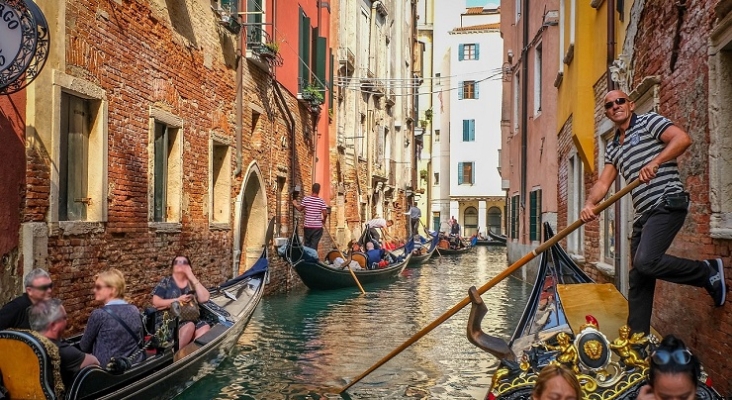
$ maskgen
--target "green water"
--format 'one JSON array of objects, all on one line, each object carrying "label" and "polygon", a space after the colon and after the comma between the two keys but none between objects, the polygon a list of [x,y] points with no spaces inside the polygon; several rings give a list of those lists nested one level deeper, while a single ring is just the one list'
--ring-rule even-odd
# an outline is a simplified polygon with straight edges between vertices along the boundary
[{"label": "green water", "polygon": [[[385,284],[365,287],[367,294],[363,295],[356,289],[321,292],[301,290],[284,295],[264,298],[252,318],[251,322],[230,355],[218,369],[180,395],[178,399],[436,399],[483,399],[490,382],[490,374],[498,361],[471,345],[466,338],[467,307],[397,356],[354,385],[344,397],[334,393],[465,297],[471,285],[480,286],[506,268],[505,248],[478,247],[471,253],[458,256],[434,257],[420,268],[406,270],[398,280]],[[482,325],[486,332],[506,338],[510,336],[521,313],[531,286],[509,277],[483,296],[489,311]]]}]

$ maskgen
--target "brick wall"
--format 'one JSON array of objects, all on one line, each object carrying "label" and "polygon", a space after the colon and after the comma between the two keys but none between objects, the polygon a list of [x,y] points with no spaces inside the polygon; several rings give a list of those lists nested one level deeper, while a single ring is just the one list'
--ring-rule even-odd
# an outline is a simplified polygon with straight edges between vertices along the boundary
[{"label": "brick wall", "polygon": [[[569,168],[568,164],[570,154],[574,146],[572,138],[572,117],[570,116],[560,130],[557,141],[558,171],[558,188],[557,192],[558,196],[557,201],[558,208],[557,223],[557,229],[560,231],[568,226],[572,221],[568,221],[569,177]],[[561,245],[565,248],[567,247],[567,240],[566,238],[561,241]]]},{"label": "brick wall", "polygon": [[[156,2],[104,2],[97,4],[77,0],[66,4],[66,73],[92,82],[106,90],[108,105],[109,158],[108,221],[101,229],[69,235],[53,225],[48,242],[48,268],[57,284],[54,294],[63,300],[70,315],[72,332],[82,329],[91,310],[99,305],[92,302],[93,275],[106,268],[115,266],[126,274],[129,298],[138,306],[149,304],[151,287],[170,272],[169,262],[178,253],[191,257],[195,272],[206,285],[216,284],[232,275],[234,199],[243,188],[244,172],[232,178],[231,187],[232,204],[230,229],[212,229],[209,225],[209,140],[212,133],[231,143],[232,172],[236,167],[236,74],[233,36],[217,25],[209,9],[185,1],[167,8]],[[242,172],[255,160],[260,170],[269,217],[274,216],[278,199],[282,208],[281,223],[291,227],[292,211],[287,193],[294,184],[310,188],[313,157],[312,117],[305,106],[299,104],[293,93],[283,90],[286,100],[284,107],[280,106],[269,75],[243,58]],[[149,110],[151,106],[165,110],[183,119],[183,207],[180,232],[159,233],[148,227],[148,150]],[[50,166],[48,148],[30,138],[26,147],[28,180],[23,217],[24,222],[46,221],[49,209]],[[272,265],[271,291],[286,289],[297,283],[284,263],[277,260]],[[264,111],[260,117],[260,131],[252,132],[251,104]],[[292,112],[296,123],[294,144],[287,123],[286,110]],[[283,199],[277,188],[277,176],[287,178]],[[291,151],[293,144],[296,148],[294,183],[291,178]]]},{"label": "brick wall", "polygon": [[[686,1],[678,33],[676,27],[681,14],[673,2],[647,1],[639,22],[638,39],[635,43],[635,68],[632,85],[637,85],[645,76],[656,75],[661,76],[660,95],[660,113],[688,132],[694,143],[679,160],[681,178],[691,195],[691,208],[685,224],[676,239],[669,252],[678,256],[690,256],[701,259],[722,256],[726,265],[730,263],[731,242],[724,240],[712,240],[709,235],[709,175],[708,171],[709,121],[708,107],[709,73],[707,50],[710,31],[716,17],[713,10],[715,2],[700,0]],[[708,295],[701,289],[660,282],[657,286],[652,324],[663,333],[674,333],[685,339],[697,353],[723,396],[732,393],[732,383],[729,377],[729,371],[732,365],[728,355],[732,352],[732,309],[730,304],[715,310]],[[674,41],[678,39],[678,47],[674,48]]]}]

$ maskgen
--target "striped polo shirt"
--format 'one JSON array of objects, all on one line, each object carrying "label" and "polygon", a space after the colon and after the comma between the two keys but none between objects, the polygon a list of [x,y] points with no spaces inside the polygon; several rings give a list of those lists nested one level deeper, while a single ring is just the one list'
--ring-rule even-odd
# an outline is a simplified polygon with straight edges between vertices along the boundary
[{"label": "striped polo shirt", "polygon": [[[605,164],[612,164],[622,175],[626,182],[631,182],[638,178],[640,170],[651,161],[665,148],[666,144],[661,139],[661,135],[673,123],[668,119],[653,112],[639,115],[633,114],[623,142],[619,144],[620,131],[616,130],[615,138],[607,144],[605,159]],[[660,203],[665,196],[680,193],[684,191],[683,185],[680,179],[677,161],[673,159],[660,165],[656,175],[648,184],[642,184],[632,191],[633,204],[637,217]]]},{"label": "striped polo shirt", "polygon": [[301,205],[305,208],[304,213],[305,215],[304,228],[323,228],[322,218],[323,219],[322,213],[327,207],[324,201],[320,198],[316,196],[305,196],[302,200]]}]

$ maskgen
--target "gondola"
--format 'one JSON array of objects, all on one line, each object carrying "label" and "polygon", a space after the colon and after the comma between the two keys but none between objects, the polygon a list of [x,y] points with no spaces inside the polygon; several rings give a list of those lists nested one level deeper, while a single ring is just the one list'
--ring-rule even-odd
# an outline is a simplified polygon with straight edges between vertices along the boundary
[{"label": "gondola", "polygon": [[[429,246],[424,254],[412,254],[412,255],[408,263],[408,267],[416,267],[424,263],[430,259],[434,253],[437,248],[437,244],[439,243],[439,235],[435,233],[431,235],[433,239],[429,242]],[[415,246],[413,237],[405,246],[406,251],[412,252]]]},{"label": "gondola", "polygon": [[[576,372],[584,392],[584,398],[591,400],[609,399],[628,400],[635,399],[646,380],[648,369],[646,358],[652,351],[658,340],[654,333],[646,337],[632,336],[634,360],[620,358],[612,349],[622,344],[618,339],[608,340],[627,334],[624,328],[626,318],[627,302],[612,284],[598,284],[593,282],[572,260],[558,243],[540,255],[537,278],[524,311],[513,334],[508,343],[484,333],[480,325],[488,309],[474,287],[469,290],[472,305],[468,325],[468,341],[500,359],[500,364],[494,373],[486,399],[505,400],[529,399],[539,371],[551,362],[564,364]],[[698,387],[697,398],[721,400],[721,396],[711,387],[706,385],[706,374],[702,373],[702,378]],[[545,224],[545,238],[554,236],[549,225]]]},{"label": "gondola", "polygon": [[[331,290],[358,286],[348,269],[337,269],[324,263],[320,260],[307,254],[298,236],[294,233],[287,245],[285,252],[287,260],[307,287],[313,290]],[[394,279],[400,275],[406,267],[411,257],[411,253],[401,256],[393,256],[400,261],[380,269],[365,269],[353,271],[362,285]],[[358,261],[362,268],[366,268],[366,253],[354,252],[348,256],[348,261],[353,260]],[[340,251],[334,250],[329,253],[327,258],[332,259],[341,255]]]},{"label": "gondola", "polygon": [[507,241],[507,237],[503,235],[495,233],[488,229],[487,233],[490,239],[497,242],[501,242],[505,245]]},{"label": "gondola", "polygon": [[[135,364],[123,371],[111,371],[95,366],[84,367],[76,376],[72,385],[63,392],[58,367],[54,368],[54,359],[58,361],[58,351],[54,345],[35,332],[10,330],[0,332],[0,352],[3,356],[0,365],[4,386],[8,390],[10,398],[63,399],[69,400],[96,399],[138,399],[171,398],[213,370],[221,363],[244,330],[261,298],[268,275],[268,264],[266,245],[260,258],[248,271],[209,290],[211,294],[210,300],[200,305],[202,318],[213,324],[209,332],[179,350],[173,339],[177,337],[177,319],[168,311],[158,311],[162,320],[161,327],[154,332],[154,336],[161,336],[166,329],[171,328],[171,334],[165,339],[161,339],[154,353],[149,351],[145,361]],[[270,223],[267,234],[267,243],[271,240],[274,223]],[[81,338],[77,337],[69,340],[73,343]]]},{"label": "gondola", "polygon": [[479,239],[476,241],[476,245],[485,246],[506,246],[506,242],[504,239],[503,241],[494,239],[493,238],[489,238],[487,239]]},{"label": "gondola", "polygon": [[463,254],[469,252],[475,247],[468,244],[463,247],[457,248],[458,249],[448,248],[437,247],[437,253],[438,251],[440,255],[456,255]]}]

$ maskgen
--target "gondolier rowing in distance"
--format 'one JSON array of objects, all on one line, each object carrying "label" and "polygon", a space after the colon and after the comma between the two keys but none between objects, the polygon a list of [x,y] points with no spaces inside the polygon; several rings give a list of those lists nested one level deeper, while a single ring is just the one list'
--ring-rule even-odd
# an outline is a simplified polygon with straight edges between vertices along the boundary
[{"label": "gondolier rowing in distance", "polygon": [[656,279],[682,284],[705,288],[717,307],[725,305],[726,289],[722,259],[712,259],[701,261],[681,258],[665,254],[682,226],[688,212],[689,196],[680,180],[677,159],[692,144],[689,135],[666,118],[653,112],[639,115],[634,113],[635,105],[623,91],[614,90],[607,93],[604,99],[605,115],[615,124],[615,136],[606,146],[605,165],[598,180],[592,187],[580,215],[584,223],[598,218],[593,212],[593,207],[604,198],[619,171],[628,183],[638,178],[642,183],[631,192],[635,216],[632,229],[631,250],[632,268],[629,273],[629,285],[628,302],[629,310],[628,323],[633,333],[640,332],[649,333]]}]

